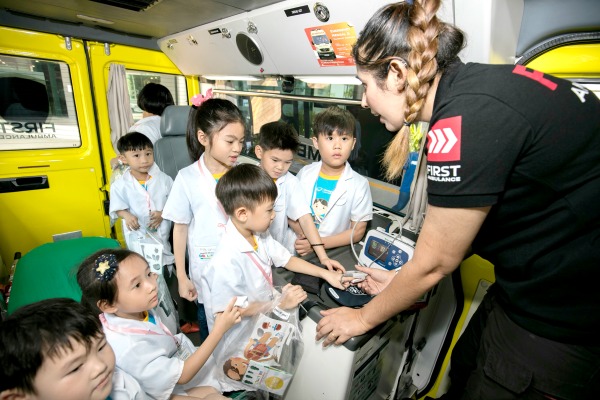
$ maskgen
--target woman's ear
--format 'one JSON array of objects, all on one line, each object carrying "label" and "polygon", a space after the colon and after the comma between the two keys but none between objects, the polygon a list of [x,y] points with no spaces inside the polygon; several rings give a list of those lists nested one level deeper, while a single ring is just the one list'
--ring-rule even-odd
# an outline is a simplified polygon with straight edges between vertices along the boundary
[{"label": "woman's ear", "polygon": [[98,308],[103,312],[114,314],[117,310],[118,309],[114,306],[109,304],[107,300],[98,300],[97,305]]},{"label": "woman's ear", "polygon": [[387,80],[387,88],[396,88],[401,93],[406,85],[407,68],[406,63],[399,59],[394,59],[390,61]]}]

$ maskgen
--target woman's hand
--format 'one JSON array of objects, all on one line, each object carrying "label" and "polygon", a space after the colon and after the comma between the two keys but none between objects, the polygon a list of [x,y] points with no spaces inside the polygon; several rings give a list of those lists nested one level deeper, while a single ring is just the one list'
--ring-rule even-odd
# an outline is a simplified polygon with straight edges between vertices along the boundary
[{"label": "woman's hand", "polygon": [[367,275],[366,279],[356,284],[360,288],[365,292],[371,295],[375,295],[380,293],[385,289],[395,276],[396,272],[394,271],[389,271],[377,268],[372,268],[364,267],[357,265],[356,268],[358,271],[366,273]]},{"label": "woman's hand", "polygon": [[238,297],[233,297],[230,301],[224,311],[216,314],[214,323],[212,331],[218,334],[222,335],[229,330],[233,326],[241,321],[241,314],[239,308],[234,305]]},{"label": "woman's hand", "polygon": [[278,306],[283,309],[291,309],[298,306],[299,304],[307,298],[307,294],[301,286],[297,285],[288,284],[283,287],[282,292],[282,297]]},{"label": "woman's hand", "polygon": [[317,330],[316,337],[317,341],[325,337],[323,348],[333,344],[338,345],[342,344],[352,337],[366,333],[369,329],[362,319],[359,309],[353,309],[345,307],[340,307],[321,311],[322,318],[317,325],[316,330]]}]

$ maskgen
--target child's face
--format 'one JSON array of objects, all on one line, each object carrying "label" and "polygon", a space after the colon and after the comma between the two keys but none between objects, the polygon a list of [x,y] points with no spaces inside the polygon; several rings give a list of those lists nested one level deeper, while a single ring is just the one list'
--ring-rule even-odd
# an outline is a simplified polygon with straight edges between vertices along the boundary
[{"label": "child's face", "polygon": [[269,150],[263,150],[261,146],[256,146],[255,151],[256,156],[260,159],[261,168],[267,172],[271,178],[275,180],[287,173],[292,164],[294,154],[293,154],[292,150],[273,149]]},{"label": "child's face", "polygon": [[332,168],[339,168],[344,166],[350,155],[350,154],[354,147],[356,139],[352,136],[335,130],[331,136],[323,135],[320,134],[316,137],[312,138],[314,146],[318,149],[323,163]]},{"label": "child's face", "polygon": [[152,273],[146,261],[140,257],[132,255],[120,262],[118,270],[114,277],[117,281],[117,299],[109,308],[103,311],[116,314],[119,317],[139,320],[143,318],[142,313],[156,307],[158,303],[157,280],[157,275]]},{"label": "child's face", "polygon": [[34,400],[105,400],[110,394],[112,387],[112,378],[115,365],[115,355],[103,334],[93,339],[91,349],[87,350],[84,344],[71,339],[72,349],[65,348],[53,358],[47,356],[43,362],[34,379],[35,395],[30,394],[25,397]]},{"label": "child's face", "polygon": [[121,161],[125,164],[129,165],[131,173],[138,179],[146,179],[148,172],[154,163],[154,157],[152,148],[147,148],[143,150],[135,150],[127,151],[123,154],[120,155]]},{"label": "child's face", "polygon": [[198,132],[198,139],[201,144],[205,146],[204,161],[208,168],[212,173],[223,172],[223,168],[229,168],[235,164],[244,146],[245,130],[242,123],[228,123],[224,128],[217,132],[210,138],[201,131]]},{"label": "child's face", "polygon": [[256,233],[261,233],[267,231],[269,227],[275,216],[274,208],[274,201],[266,201],[256,206],[252,211],[248,210],[247,217],[246,225],[249,230]]}]

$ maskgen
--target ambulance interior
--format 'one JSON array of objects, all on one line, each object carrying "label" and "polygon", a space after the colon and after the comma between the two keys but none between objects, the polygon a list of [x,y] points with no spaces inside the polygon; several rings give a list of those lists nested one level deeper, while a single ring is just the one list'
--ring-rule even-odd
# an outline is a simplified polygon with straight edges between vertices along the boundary
[{"label": "ambulance interior", "polygon": [[[357,119],[357,145],[349,160],[354,170],[369,178],[375,213],[364,238],[357,244],[327,251],[347,268],[358,263],[375,268],[396,269],[410,258],[426,211],[426,179],[424,157],[415,156],[403,179],[386,181],[379,160],[394,132],[388,132],[375,116],[360,106],[362,91],[349,50],[370,16],[389,1],[379,0],[366,2],[341,0],[309,2],[263,0],[137,1],[4,0],[0,12],[0,27],[50,33],[66,48],[80,39],[106,57],[119,55],[119,47],[143,49],[162,53],[174,67],[146,73],[127,68],[140,81],[156,76],[171,89],[178,105],[189,105],[190,94],[212,90],[216,96],[230,99],[242,110],[247,124],[245,161],[255,163],[254,148],[259,128],[264,123],[280,119],[291,123],[299,133],[302,143],[291,171],[320,159],[311,142],[310,124],[315,114],[333,104],[347,108]],[[362,293],[340,293],[323,284],[304,306],[307,316],[303,319],[304,347],[303,359],[284,398],[289,399],[390,399],[440,397],[448,388],[449,352],[494,279],[492,265],[474,254],[411,309],[362,336],[351,339],[344,346],[324,348],[313,338],[320,310],[341,305],[358,306],[367,296]],[[466,31],[467,47],[460,55],[464,62],[521,64],[582,83],[598,93],[600,89],[600,3],[593,0],[567,2],[556,0],[445,0],[439,17]],[[14,154],[20,147],[0,141],[0,205],[7,209],[22,200],[7,197],[31,189],[14,188],[15,182],[34,185],[31,190],[45,189],[44,170],[19,170]],[[97,121],[94,136],[100,149],[97,164],[102,172],[94,178],[105,193],[110,174],[109,159],[114,156],[108,121]],[[27,92],[44,89],[43,74],[0,67],[0,94],[17,87],[24,90],[20,80],[28,80]],[[27,50],[1,50],[19,47],[0,38],[0,57],[15,66],[29,56]],[[113,235],[105,214],[99,231],[85,231],[74,224],[50,233],[45,240],[75,231],[107,237]],[[7,228],[0,228],[1,257],[7,264],[18,249]],[[23,119],[21,115],[14,117],[7,101],[0,103],[0,116],[3,126]],[[320,55],[314,32],[325,33],[334,54]],[[22,103],[37,118],[49,113],[47,107]],[[27,147],[29,161],[48,145]],[[283,271],[275,277],[281,284],[291,280],[294,274]],[[419,124],[421,147],[427,139],[427,124]],[[69,75],[68,66],[53,67],[57,74]],[[67,84],[67,104],[81,102],[70,93]],[[79,139],[68,145],[81,148],[87,139]],[[141,110],[130,104],[134,118],[139,118]],[[18,226],[21,221],[11,216],[10,222]],[[96,118],[93,113],[78,117]],[[107,66],[100,74],[109,75]]]}]

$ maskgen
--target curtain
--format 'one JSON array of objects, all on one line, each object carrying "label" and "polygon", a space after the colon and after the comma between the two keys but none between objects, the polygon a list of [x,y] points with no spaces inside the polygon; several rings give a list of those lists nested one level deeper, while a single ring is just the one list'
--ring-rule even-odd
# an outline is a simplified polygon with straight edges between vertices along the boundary
[{"label": "curtain", "polygon": [[130,103],[130,99],[127,85],[126,72],[124,65],[112,63],[109,68],[109,80],[107,96],[109,117],[111,132],[111,140],[114,150],[118,154],[116,145],[119,138],[126,134],[134,122]]}]

